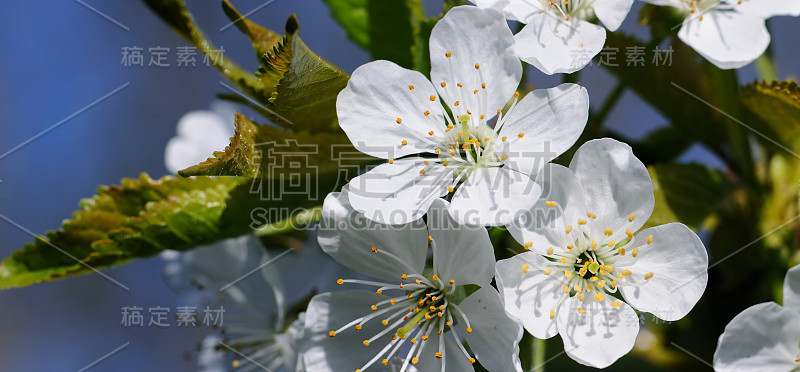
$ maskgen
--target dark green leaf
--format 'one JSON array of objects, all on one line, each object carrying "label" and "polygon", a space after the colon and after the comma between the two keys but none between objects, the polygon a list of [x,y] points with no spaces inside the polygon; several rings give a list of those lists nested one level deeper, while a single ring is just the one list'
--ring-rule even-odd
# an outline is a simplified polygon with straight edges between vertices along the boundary
[{"label": "dark green leaf", "polygon": [[742,105],[756,118],[752,122],[754,128],[770,138],[778,141],[785,146],[789,147],[800,134],[800,89],[795,82],[782,81],[770,83],[762,82],[745,86],[742,90],[740,97]]},{"label": "dark green leaf", "polygon": [[678,221],[697,229],[708,217],[716,212],[720,203],[726,196],[730,189],[726,181],[721,173],[698,164],[659,164],[648,168],[653,184],[655,196],[655,209],[646,226],[653,226]]},{"label": "dark green leaf", "polygon": [[358,45],[370,52],[374,59],[382,59],[392,61],[403,67],[410,68],[415,67],[415,57],[413,51],[417,46],[418,39],[422,36],[420,25],[425,18],[421,0],[324,0],[331,12],[332,17],[342,26],[351,40]]}]

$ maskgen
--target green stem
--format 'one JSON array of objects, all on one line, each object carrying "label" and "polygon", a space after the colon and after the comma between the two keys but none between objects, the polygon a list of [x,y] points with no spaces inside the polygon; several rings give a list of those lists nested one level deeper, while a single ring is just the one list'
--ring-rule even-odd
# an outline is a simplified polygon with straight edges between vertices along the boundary
[{"label": "green stem", "polygon": [[542,339],[534,338],[532,345],[533,350],[533,367],[532,372],[544,372],[544,368],[546,352],[546,340]]},{"label": "green stem", "polygon": [[322,206],[318,206],[297,213],[286,219],[262,226],[255,230],[254,234],[258,236],[267,236],[285,233],[297,230],[298,227],[304,227],[320,220],[322,216]]}]

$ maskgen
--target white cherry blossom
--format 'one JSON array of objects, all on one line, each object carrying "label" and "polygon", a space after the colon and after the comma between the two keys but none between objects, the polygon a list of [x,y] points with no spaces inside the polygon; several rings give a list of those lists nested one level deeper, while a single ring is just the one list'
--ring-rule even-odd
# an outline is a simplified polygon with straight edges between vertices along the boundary
[{"label": "white cherry blossom", "polygon": [[373,221],[396,224],[408,223],[422,217],[434,200],[448,195],[451,199],[450,211],[460,222],[478,225],[500,225],[511,221],[514,214],[530,207],[541,193],[532,178],[545,164],[571,147],[582,132],[588,118],[588,93],[581,87],[570,83],[546,90],[536,90],[521,98],[516,91],[522,75],[521,63],[513,51],[514,39],[502,14],[498,11],[462,5],[451,9],[432,31],[430,42],[431,81],[419,72],[406,70],[389,61],[374,61],[358,68],[336,101],[340,125],[356,148],[363,153],[388,160],[350,182],[350,204]]},{"label": "white cherry blossom", "polygon": [[639,321],[634,308],[668,321],[680,320],[692,309],[706,289],[708,260],[706,250],[697,235],[681,223],[672,223],[640,230],[654,209],[653,188],[647,169],[633,154],[629,146],[611,139],[591,140],[578,149],[568,169],[551,163],[537,180],[543,184],[545,195],[533,209],[533,217],[508,226],[511,233],[528,251],[498,262],[496,279],[507,312],[520,320],[527,331],[537,338],[550,338],[560,333],[567,354],[579,363],[604,369],[632,349],[639,329]]},{"label": "white cherry blossom", "polygon": [[[580,70],[590,62],[592,58],[601,51],[605,43],[607,29],[612,32],[618,29],[630,10],[634,0],[505,0],[501,1],[479,0],[471,0],[479,7],[500,8],[509,20],[518,20],[526,25],[516,36],[515,51],[522,60],[533,65],[546,74],[563,73],[570,73]],[[602,22],[605,28],[589,22],[596,17]]]},{"label": "white cherry blossom", "polygon": [[767,371],[782,372],[797,371],[800,367],[800,266],[795,266],[786,273],[783,289],[783,306],[770,302],[754,305],[743,311],[731,320],[720,337],[713,361],[715,372],[748,372]]},{"label": "white cherry blossom", "polygon": [[800,0],[641,0],[656,5],[673,7],[684,13],[686,17],[678,34],[679,38],[720,69],[735,69],[751,63],[764,53],[769,45],[771,38],[765,22],[769,17],[783,15],[800,16]]},{"label": "white cherry blossom", "polygon": [[[499,295],[490,285],[493,273],[494,255],[487,231],[482,227],[470,228],[460,225],[448,215],[446,201],[436,200],[428,213],[427,224],[420,220],[412,224],[393,226],[373,223],[351,208],[346,190],[326,197],[320,230],[319,241],[324,250],[342,264],[372,276],[377,280],[339,279],[338,284],[358,285],[376,288],[372,291],[349,290],[318,295],[311,300],[305,318],[304,362],[309,371],[381,371],[392,365],[399,366],[399,371],[473,371],[472,364],[479,360],[483,367],[494,372],[521,371],[517,348],[523,329],[504,312]],[[432,267],[425,264],[430,246],[433,257]]]},{"label": "white cherry blossom", "polygon": [[179,171],[207,160],[216,151],[221,151],[227,146],[234,132],[233,118],[236,110],[231,106],[220,102],[216,102],[211,105],[211,110],[198,110],[189,112],[182,116],[177,125],[177,135],[168,142],[165,151],[165,166],[170,173],[175,174]]}]

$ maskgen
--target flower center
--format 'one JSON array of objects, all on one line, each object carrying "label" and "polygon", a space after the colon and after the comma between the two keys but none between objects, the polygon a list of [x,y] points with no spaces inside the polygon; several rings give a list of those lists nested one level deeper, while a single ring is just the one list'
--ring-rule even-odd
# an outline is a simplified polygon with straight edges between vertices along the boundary
[{"label": "flower center", "polygon": [[[566,20],[570,20],[574,17],[581,19],[590,19],[594,14],[593,10],[591,7],[593,0],[538,0],[541,4],[542,8],[562,17]],[[533,4],[533,0],[527,0],[535,6],[539,4]]]},{"label": "flower center", "polygon": [[[654,276],[652,272],[644,274],[641,278],[637,278],[629,268],[635,264],[640,249],[646,249],[653,241],[652,235],[646,237],[643,245],[639,244],[636,238],[628,227],[632,227],[635,213],[621,221],[608,221],[607,224],[626,228],[624,235],[601,225],[594,213],[587,213],[586,218],[581,218],[571,224],[565,220],[566,247],[548,247],[545,257],[548,262],[541,268],[544,275],[551,275],[561,281],[562,300],[551,310],[550,317],[554,319],[559,304],[568,298],[575,297],[582,302],[586,301],[588,296],[599,302],[604,302],[606,295],[613,295],[621,286],[642,286]],[[554,202],[545,202],[549,207],[558,208],[563,217],[565,212]],[[621,306],[620,300],[615,300],[610,303],[615,308]],[[523,272],[527,274],[531,264],[523,264]],[[586,310],[579,306],[577,312],[585,316]],[[527,242],[524,247],[529,250],[534,243]]]},{"label": "flower center", "polygon": [[[343,332],[353,329],[357,332],[361,331],[365,325],[371,322],[379,323],[383,326],[382,330],[365,338],[362,344],[367,347],[386,336],[392,340],[374,355],[368,362],[355,372],[364,371],[378,362],[385,366],[400,352],[403,345],[410,344],[403,361],[401,372],[405,372],[410,364],[417,364],[424,349],[431,347],[438,348],[435,357],[442,360],[442,371],[445,371],[445,353],[444,338],[448,330],[463,354],[472,365],[476,361],[465,348],[459,339],[453,326],[457,322],[463,322],[467,333],[472,333],[470,323],[465,314],[453,300],[458,289],[454,280],[441,279],[437,274],[427,277],[420,274],[403,274],[399,284],[349,279],[338,279],[337,284],[351,283],[377,287],[376,294],[382,296],[384,291],[396,292],[397,296],[385,297],[370,307],[371,312],[348,323],[328,333],[331,338]],[[381,254],[414,272],[411,267],[394,254],[374,246],[370,248],[374,254]],[[430,243],[435,244],[433,238],[429,236]]]}]

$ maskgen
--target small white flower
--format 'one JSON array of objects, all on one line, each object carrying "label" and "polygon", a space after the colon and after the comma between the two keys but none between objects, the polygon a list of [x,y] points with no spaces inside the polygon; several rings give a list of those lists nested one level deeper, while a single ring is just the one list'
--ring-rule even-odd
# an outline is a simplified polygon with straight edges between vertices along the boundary
[{"label": "small white flower", "polygon": [[[219,320],[222,324],[222,334],[210,334],[204,340],[198,355],[198,368],[202,371],[230,371],[232,366],[241,371],[261,371],[265,367],[273,371],[291,372],[304,370],[297,352],[297,344],[302,337],[303,323],[302,315],[286,327],[287,315],[286,304],[307,296],[311,289],[307,287],[305,281],[295,281],[298,267],[291,260],[302,259],[307,262],[306,273],[312,266],[319,277],[327,278],[322,274],[332,262],[328,259],[323,261],[306,251],[296,257],[283,257],[280,262],[273,265],[265,265],[273,258],[254,236],[248,235],[186,252],[165,251],[162,256],[165,262],[163,272],[165,282],[178,292],[181,306],[197,307],[196,325],[204,324],[204,307],[219,300],[225,300],[224,312]],[[293,282],[299,282],[304,286],[289,285],[289,291],[283,286],[289,277]],[[230,353],[220,342],[236,350],[241,354]],[[210,305],[211,310],[217,310],[220,306]]]},{"label": "small white flower", "polygon": [[[353,290],[321,294],[312,299],[306,314],[304,361],[308,371],[378,371],[401,360],[399,371],[472,371],[476,358],[487,370],[498,372],[521,371],[517,348],[523,329],[504,312],[499,295],[491,286],[494,257],[487,231],[483,227],[470,229],[459,225],[446,211],[446,201],[436,200],[429,211],[427,225],[421,221],[401,226],[378,225],[351,209],[346,189],[326,197],[320,230],[319,241],[324,250],[342,264],[374,277],[383,282],[340,278],[337,283],[376,287],[376,292]],[[430,245],[433,253],[433,268],[425,268]]]},{"label": "small white flower", "polygon": [[166,147],[165,154],[165,164],[168,171],[175,174],[179,171],[207,160],[216,151],[221,151],[227,146],[234,133],[233,118],[236,111],[229,105],[224,103],[216,102],[211,105],[211,110],[198,110],[189,112],[182,116],[177,125],[177,136],[171,138]]},{"label": "small white flower", "polygon": [[470,0],[480,7],[502,8],[508,19],[517,20],[527,25],[516,36],[516,53],[524,61],[533,65],[546,74],[563,73],[570,73],[580,70],[590,62],[592,58],[600,52],[605,44],[606,32],[604,28],[589,22],[596,16],[609,31],[617,30],[627,15],[634,0],[502,0],[498,1],[482,0]]},{"label": "small white flower", "polygon": [[638,231],[651,215],[654,205],[653,188],[647,169],[633,154],[629,146],[611,139],[591,140],[578,149],[569,168],[553,164],[541,172],[538,182],[542,182],[546,197],[539,201],[533,210],[535,218],[531,221],[518,221],[519,225],[509,225],[509,232],[529,251],[497,263],[497,283],[507,311],[520,320],[527,331],[538,338],[550,338],[560,333],[567,354],[580,363],[600,368],[609,366],[633,347],[639,328],[639,320],[633,308],[650,313],[661,319],[672,321],[682,318],[692,309],[706,288],[708,259],[704,246],[696,234],[682,224],[672,223]]},{"label": "small white flower", "polygon": [[800,370],[800,312],[800,264],[790,269],[786,275],[783,288],[783,306],[770,302],[755,305],[743,311],[731,320],[720,337],[713,361],[715,372],[751,372],[762,371],[787,372]]},{"label": "small white flower", "polygon": [[783,15],[800,16],[800,1],[795,0],[642,0],[656,5],[676,7],[687,16],[678,34],[679,38],[720,69],[735,69],[751,63],[765,52],[770,42],[770,36],[764,20],[773,16]]},{"label": "small white flower", "polygon": [[[408,223],[422,217],[434,200],[452,193],[451,212],[461,222],[484,225],[500,225],[511,221],[514,213],[529,208],[540,194],[540,190],[531,179],[545,164],[571,147],[582,132],[588,118],[588,94],[581,86],[565,84],[553,89],[533,91],[520,100],[515,92],[522,75],[521,64],[513,52],[514,39],[502,14],[494,10],[463,6],[454,8],[432,29],[430,44],[432,83],[421,73],[404,69],[388,61],[374,61],[358,68],[336,101],[339,123],[357,149],[365,154],[389,160],[350,182],[350,204],[373,221],[396,224]],[[510,99],[511,105],[504,114],[502,110]]]}]

